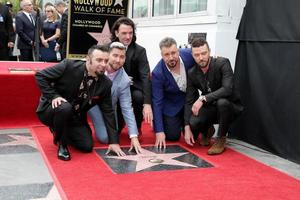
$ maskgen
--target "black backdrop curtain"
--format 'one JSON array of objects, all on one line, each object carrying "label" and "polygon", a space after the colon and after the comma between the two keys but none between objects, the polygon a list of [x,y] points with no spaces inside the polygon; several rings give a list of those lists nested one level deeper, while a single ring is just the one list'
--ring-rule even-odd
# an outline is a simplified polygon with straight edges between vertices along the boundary
[{"label": "black backdrop curtain", "polygon": [[243,113],[240,117],[233,125],[230,133],[230,137],[237,138],[260,147],[295,162],[300,163],[300,11],[300,0],[248,0],[244,10],[237,36],[239,43],[236,59],[235,74],[235,84],[240,93],[245,109]]}]

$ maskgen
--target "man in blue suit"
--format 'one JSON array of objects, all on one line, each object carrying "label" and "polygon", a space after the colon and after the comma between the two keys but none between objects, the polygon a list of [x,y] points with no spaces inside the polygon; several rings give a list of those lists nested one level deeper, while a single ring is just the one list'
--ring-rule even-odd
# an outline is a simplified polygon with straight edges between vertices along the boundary
[{"label": "man in blue suit", "polygon": [[23,0],[20,2],[20,6],[23,10],[17,14],[16,19],[16,32],[18,35],[18,41],[17,46],[20,51],[21,55],[20,59],[23,61],[33,61],[33,52],[34,44],[35,24],[35,16],[33,16],[33,5],[31,1],[32,0]]},{"label": "man in blue suit", "polygon": [[[126,57],[126,47],[122,43],[118,42],[114,42],[110,44],[109,53],[109,61],[105,73],[112,82],[111,95],[112,101],[112,105],[114,109],[116,115],[117,107],[117,102],[119,101],[123,117],[128,127],[128,133],[131,140],[131,146],[130,151],[134,148],[137,153],[141,153],[141,147],[138,138],[138,134],[139,134],[135,117],[133,110],[132,103],[130,88],[131,82],[123,67]],[[107,131],[102,114],[101,109],[97,105],[90,109],[88,113],[92,120],[97,138],[100,142],[104,143],[108,143],[108,136]]]},{"label": "man in blue suit", "polygon": [[159,45],[161,52],[162,59],[158,63],[152,72],[152,104],[154,116],[154,130],[156,134],[156,139],[155,146],[159,148],[166,147],[165,139],[172,141],[179,140],[181,133],[184,129],[184,110],[187,81],[187,72],[195,63],[190,49],[178,49],[176,41],[173,38],[167,37],[160,41]]}]

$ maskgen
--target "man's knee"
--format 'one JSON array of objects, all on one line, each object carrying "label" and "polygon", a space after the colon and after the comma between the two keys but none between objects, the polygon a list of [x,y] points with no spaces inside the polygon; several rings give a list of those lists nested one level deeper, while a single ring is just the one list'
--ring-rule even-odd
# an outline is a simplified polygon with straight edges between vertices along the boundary
[{"label": "man's knee", "polygon": [[138,90],[133,90],[132,93],[132,98],[133,104],[136,104],[143,105],[143,103],[144,101],[142,92]]},{"label": "man's knee", "polygon": [[230,107],[231,103],[230,101],[224,98],[220,98],[222,99],[218,99],[217,102],[217,106],[218,110],[226,109]]},{"label": "man's knee", "polygon": [[198,119],[195,117],[191,117],[190,121],[189,122],[190,127],[192,132],[195,133],[193,132],[203,131],[206,126],[207,128],[207,124],[206,121],[200,118],[200,120],[198,117]]},{"label": "man's knee", "polygon": [[86,140],[86,142],[81,144],[77,144],[75,147],[76,148],[80,151],[86,153],[92,152],[93,148],[93,142],[91,141],[87,142]]},{"label": "man's knee", "polygon": [[66,116],[70,116],[73,112],[72,105],[68,102],[62,102],[62,104],[58,106],[58,107],[54,109],[55,113],[55,114],[59,114],[68,117]]}]

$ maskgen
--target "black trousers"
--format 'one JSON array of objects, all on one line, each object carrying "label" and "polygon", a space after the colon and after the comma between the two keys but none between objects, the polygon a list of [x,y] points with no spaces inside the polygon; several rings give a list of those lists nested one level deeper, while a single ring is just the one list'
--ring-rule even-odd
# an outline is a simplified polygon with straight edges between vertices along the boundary
[{"label": "black trousers", "polygon": [[[143,119],[143,108],[144,100],[143,96],[142,91],[138,90],[131,90],[132,104],[135,117],[137,125],[138,130],[140,131]],[[125,121],[124,121],[120,106],[119,102],[117,106],[117,111],[118,129],[119,133],[121,132],[125,125]]]},{"label": "black trousers", "polygon": [[32,49],[20,49],[20,60],[23,61],[33,61],[33,54]]},{"label": "black trousers", "polygon": [[93,144],[92,133],[91,129],[86,120],[82,119],[78,114],[73,111],[71,104],[67,102],[63,102],[61,105],[54,109],[50,105],[45,111],[37,113],[38,116],[41,122],[53,129],[59,142],[64,146],[69,144],[83,152],[91,152],[93,148]]},{"label": "black trousers", "polygon": [[164,132],[166,136],[166,140],[172,141],[176,141],[180,139],[181,134],[184,130],[184,109],[182,109],[178,114],[172,117],[171,117],[164,115],[163,118]]},{"label": "black trousers", "polygon": [[0,60],[3,61],[8,61],[9,59],[9,52],[8,48],[0,48]]},{"label": "black trousers", "polygon": [[195,139],[197,139],[199,135],[200,132],[205,135],[206,135],[208,130],[213,124],[218,123],[219,125],[218,131],[217,133],[217,137],[226,136],[227,133],[231,122],[233,121],[234,117],[234,110],[232,102],[226,99],[222,98],[217,100],[215,105],[204,105],[199,111],[198,115],[196,116],[192,115],[189,122],[191,129]]}]

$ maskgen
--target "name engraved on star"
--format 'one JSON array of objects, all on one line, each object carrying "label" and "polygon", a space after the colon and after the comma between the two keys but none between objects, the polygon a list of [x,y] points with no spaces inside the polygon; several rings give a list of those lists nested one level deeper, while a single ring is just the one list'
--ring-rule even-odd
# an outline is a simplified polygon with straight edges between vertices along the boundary
[{"label": "name engraved on star", "polygon": [[165,161],[162,159],[152,159],[148,160],[150,163],[162,163]]}]

